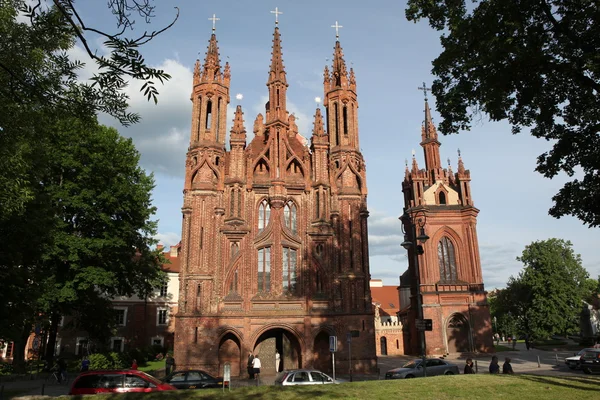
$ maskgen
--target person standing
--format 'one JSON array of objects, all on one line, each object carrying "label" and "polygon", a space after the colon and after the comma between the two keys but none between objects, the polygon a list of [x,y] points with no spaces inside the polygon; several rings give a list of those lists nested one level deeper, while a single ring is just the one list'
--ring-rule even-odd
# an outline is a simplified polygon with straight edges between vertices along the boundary
[{"label": "person standing", "polygon": [[169,376],[172,371],[175,371],[176,366],[175,361],[172,355],[172,353],[168,353],[166,358],[165,361],[165,372],[166,376]]},{"label": "person standing", "polygon": [[506,356],[502,369],[502,373],[505,374],[514,374],[514,372],[510,363],[511,361],[511,359],[507,357]]},{"label": "person standing", "polygon": [[256,355],[253,360],[253,365],[254,379],[257,380],[258,380],[260,376],[261,362],[258,355]]},{"label": "person standing", "polygon": [[84,356],[81,363],[80,372],[85,372],[89,370],[90,362],[87,356]]},{"label": "person standing", "polygon": [[138,369],[138,365],[136,359],[133,359],[131,368],[132,370],[136,370]]},{"label": "person standing", "polygon": [[473,369],[473,362],[471,358],[469,358],[466,360],[466,364],[464,368],[464,374],[473,374],[475,373]]},{"label": "person standing", "polygon": [[276,351],[275,358],[275,368],[276,372],[279,372],[280,360],[280,354],[277,349]]},{"label": "person standing", "polygon": [[489,366],[489,373],[492,374],[499,374],[500,370],[498,362],[498,357],[494,355],[492,358],[492,360]]},{"label": "person standing", "polygon": [[530,339],[529,334],[526,334],[525,337],[525,341],[526,349],[529,350],[530,350]]},{"label": "person standing", "polygon": [[253,364],[254,356],[252,352],[250,350],[247,361],[247,365],[248,379],[254,379],[254,369]]}]

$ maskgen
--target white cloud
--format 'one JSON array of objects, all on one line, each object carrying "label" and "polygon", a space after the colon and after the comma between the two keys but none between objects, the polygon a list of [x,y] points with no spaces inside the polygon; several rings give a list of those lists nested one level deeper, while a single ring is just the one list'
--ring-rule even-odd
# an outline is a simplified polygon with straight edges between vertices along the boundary
[{"label": "white cloud", "polygon": [[181,238],[179,233],[169,232],[166,232],[162,233],[158,233],[155,235],[155,239],[166,248],[169,248],[169,246],[176,245],[180,242]]}]

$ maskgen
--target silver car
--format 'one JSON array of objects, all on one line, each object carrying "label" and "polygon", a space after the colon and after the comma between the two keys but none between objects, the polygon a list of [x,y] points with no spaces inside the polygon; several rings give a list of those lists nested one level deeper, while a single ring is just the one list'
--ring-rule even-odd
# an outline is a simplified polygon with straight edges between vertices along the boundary
[{"label": "silver car", "polygon": [[[422,364],[423,360],[421,359],[416,359],[405,364],[401,367],[387,371],[385,375],[385,379],[397,379],[423,377],[424,372]],[[441,359],[433,358],[435,359],[427,359],[425,364],[427,376],[444,375],[459,375],[459,367],[456,365]]]},{"label": "silver car", "polygon": [[282,371],[277,377],[275,381],[275,385],[280,385],[284,386],[293,385],[305,385],[338,384],[346,381],[338,379],[335,380],[329,376],[317,370],[300,369],[296,370]]}]

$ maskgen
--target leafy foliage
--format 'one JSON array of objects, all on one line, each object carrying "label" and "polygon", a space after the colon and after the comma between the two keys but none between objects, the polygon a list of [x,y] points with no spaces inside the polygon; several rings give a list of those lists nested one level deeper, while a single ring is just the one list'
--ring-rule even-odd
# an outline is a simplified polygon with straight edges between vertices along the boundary
[{"label": "leafy foliage", "polygon": [[526,128],[531,128],[531,135],[554,142],[552,150],[539,156],[536,170],[548,178],[555,177],[561,171],[572,177],[581,170],[583,178],[570,180],[553,198],[554,204],[549,213],[556,218],[572,214],[591,227],[600,226],[600,204],[595,197],[600,190],[600,24],[600,7],[597,1],[541,0],[475,0],[468,7],[464,0],[409,0],[406,12],[408,20],[415,21],[426,18],[434,29],[442,31],[441,42],[444,50],[433,62],[433,74],[437,76],[432,88],[437,100],[437,107],[443,119],[438,129],[446,135],[470,128],[471,121],[484,111],[493,121],[508,120],[515,134]]},{"label": "leafy foliage", "polygon": [[496,300],[495,310],[498,315],[498,319],[510,317],[502,323],[511,324],[510,318],[514,318],[516,325],[516,332],[527,333],[538,339],[545,339],[554,334],[565,334],[578,332],[579,326],[579,318],[588,283],[588,272],[582,267],[580,255],[574,253],[571,242],[553,238],[543,241],[534,242],[526,247],[518,260],[524,262],[524,268],[517,278],[511,277],[505,289],[500,291]]}]

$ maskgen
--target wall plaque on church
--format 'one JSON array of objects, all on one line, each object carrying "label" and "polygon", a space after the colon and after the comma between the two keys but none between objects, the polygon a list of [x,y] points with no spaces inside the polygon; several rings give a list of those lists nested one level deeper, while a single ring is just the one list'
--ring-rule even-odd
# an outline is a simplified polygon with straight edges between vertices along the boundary
[{"label": "wall plaque on church", "polygon": [[432,323],[432,319],[416,319],[415,321],[417,329],[417,330],[422,331],[431,331],[433,330]]}]

